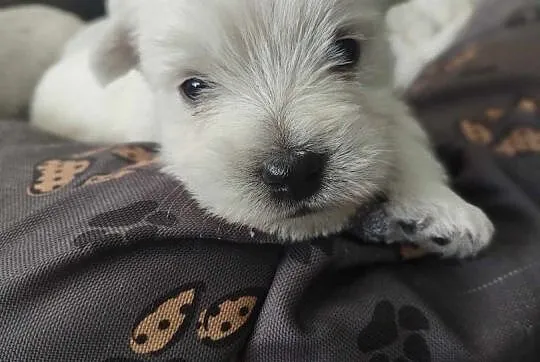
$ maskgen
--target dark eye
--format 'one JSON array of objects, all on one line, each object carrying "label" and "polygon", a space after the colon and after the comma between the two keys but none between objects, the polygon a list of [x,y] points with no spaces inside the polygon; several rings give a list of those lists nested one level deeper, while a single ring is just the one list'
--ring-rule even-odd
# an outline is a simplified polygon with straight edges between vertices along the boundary
[{"label": "dark eye", "polygon": [[200,96],[205,89],[209,88],[209,85],[204,81],[198,78],[190,78],[183,83],[180,87],[180,90],[183,94],[187,98],[192,101],[197,101]]},{"label": "dark eye", "polygon": [[334,43],[334,47],[337,54],[338,60],[338,67],[343,68],[348,68],[353,67],[359,62],[361,55],[361,45],[359,41],[355,39],[349,38],[343,38],[338,40]]}]

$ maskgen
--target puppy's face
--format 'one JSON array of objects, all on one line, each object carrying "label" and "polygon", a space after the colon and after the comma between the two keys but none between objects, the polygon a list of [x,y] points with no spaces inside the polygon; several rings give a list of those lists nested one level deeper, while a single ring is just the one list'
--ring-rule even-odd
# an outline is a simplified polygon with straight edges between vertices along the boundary
[{"label": "puppy's face", "polygon": [[231,222],[245,224],[266,232],[275,233],[285,239],[299,240],[335,232],[344,226],[357,207],[383,189],[392,167],[392,144],[388,131],[391,121],[384,109],[388,93],[388,59],[382,31],[383,12],[378,0],[212,0],[198,1],[176,0],[155,0],[141,6],[138,30],[141,66],[155,96],[156,116],[159,122],[163,157],[169,172],[181,179],[200,205],[212,213]]}]

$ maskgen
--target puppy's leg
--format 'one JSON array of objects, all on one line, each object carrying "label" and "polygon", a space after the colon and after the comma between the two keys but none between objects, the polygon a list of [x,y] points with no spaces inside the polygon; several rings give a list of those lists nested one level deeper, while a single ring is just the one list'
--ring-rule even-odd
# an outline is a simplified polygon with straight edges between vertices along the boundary
[{"label": "puppy's leg", "polygon": [[444,170],[432,154],[427,136],[415,119],[406,115],[405,107],[398,107],[403,109],[399,114],[395,129],[398,163],[396,177],[391,184],[388,203],[383,210],[388,222],[386,240],[390,242],[411,242],[431,252],[438,253],[445,257],[457,257],[462,258],[475,255],[489,244],[495,228],[482,210],[468,203],[451,190],[447,184]]}]

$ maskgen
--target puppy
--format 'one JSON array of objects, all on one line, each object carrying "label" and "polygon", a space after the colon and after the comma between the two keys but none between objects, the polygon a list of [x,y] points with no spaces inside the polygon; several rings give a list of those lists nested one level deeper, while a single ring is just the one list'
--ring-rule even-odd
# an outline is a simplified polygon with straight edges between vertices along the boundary
[{"label": "puppy", "polygon": [[176,0],[110,0],[108,18],[95,26],[101,27],[92,43],[87,35],[83,46],[71,45],[69,55],[46,74],[37,92],[33,110],[33,124],[81,140],[116,141],[148,140],[159,142],[166,171],[179,179],[205,210],[232,223],[244,224],[275,235],[284,242],[299,241],[335,233],[347,227],[358,208],[372,201],[376,195],[384,194],[387,200],[382,211],[390,226],[386,242],[408,241],[444,256],[466,257],[474,255],[489,244],[494,228],[484,213],[449,190],[443,169],[433,156],[428,139],[422,129],[392,92],[393,64],[384,26],[384,16],[389,6],[380,0],[212,0],[198,1]]}]

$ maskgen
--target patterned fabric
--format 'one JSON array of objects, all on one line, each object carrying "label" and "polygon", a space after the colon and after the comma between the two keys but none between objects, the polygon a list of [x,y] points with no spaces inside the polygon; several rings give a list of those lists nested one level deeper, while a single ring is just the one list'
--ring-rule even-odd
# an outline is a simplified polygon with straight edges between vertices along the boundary
[{"label": "patterned fabric", "polygon": [[495,245],[477,260],[468,261],[443,261],[423,257],[418,250],[363,243],[350,232],[310,243],[280,247],[271,244],[272,238],[249,229],[228,225],[203,213],[176,181],[159,172],[155,145],[141,144],[94,147],[30,135],[28,141],[12,141],[8,124],[0,129],[0,361],[321,361],[418,362],[441,361],[515,362],[540,360],[540,91],[538,58],[540,53],[540,8],[529,7],[525,12],[510,12],[497,31],[480,32],[457,45],[425,71],[407,96],[430,132],[460,194],[486,211],[497,226]]}]

